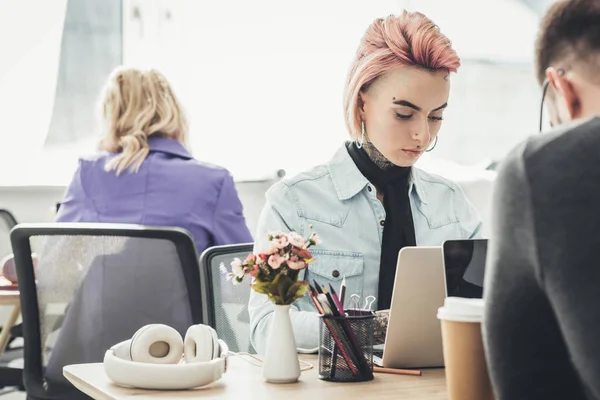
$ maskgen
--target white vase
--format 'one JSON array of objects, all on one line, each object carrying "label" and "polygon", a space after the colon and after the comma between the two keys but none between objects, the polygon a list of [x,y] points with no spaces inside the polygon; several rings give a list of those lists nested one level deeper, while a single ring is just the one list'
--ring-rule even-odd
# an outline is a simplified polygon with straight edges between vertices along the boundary
[{"label": "white vase", "polygon": [[296,382],[300,376],[300,369],[294,336],[289,311],[291,305],[275,305],[274,315],[272,321],[268,344],[263,363],[263,376],[267,382],[276,383],[289,383]]}]

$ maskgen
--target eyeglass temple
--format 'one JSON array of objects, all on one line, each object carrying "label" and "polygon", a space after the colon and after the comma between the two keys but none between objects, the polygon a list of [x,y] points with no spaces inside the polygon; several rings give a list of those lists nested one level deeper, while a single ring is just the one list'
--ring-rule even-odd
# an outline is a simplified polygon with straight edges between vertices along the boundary
[{"label": "eyeglass temple", "polygon": [[[539,130],[539,132],[543,132],[542,131],[543,113],[545,96],[549,86],[550,82],[549,78],[546,78],[543,83],[542,86],[542,98],[540,108]],[[557,72],[559,76],[564,76],[565,74],[565,69],[561,68],[560,67],[557,71]]]},{"label": "eyeglass temple", "polygon": [[546,79],[543,84],[542,92],[542,96],[540,108],[539,128],[539,132],[542,132],[543,115],[544,107],[544,101],[547,90],[550,82],[549,79]]}]

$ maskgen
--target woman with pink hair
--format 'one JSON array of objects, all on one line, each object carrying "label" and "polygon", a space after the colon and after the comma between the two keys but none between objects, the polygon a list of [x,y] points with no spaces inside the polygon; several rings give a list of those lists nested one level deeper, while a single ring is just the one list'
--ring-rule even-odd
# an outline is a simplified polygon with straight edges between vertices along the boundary
[{"label": "woman with pink hair", "polygon": [[[430,19],[421,13],[404,11],[401,15],[376,19],[368,28],[360,43],[349,73],[344,101],[346,124],[352,140],[342,146],[328,163],[277,183],[267,193],[267,203],[260,218],[256,246],[257,250],[267,248],[267,233],[274,231],[294,231],[306,235],[311,224],[323,242],[312,251],[316,261],[309,266],[305,278],[338,287],[344,277],[347,282],[347,308],[352,294],[377,297],[377,309],[384,310],[390,307],[398,254],[402,247],[420,245],[439,246],[446,240],[480,237],[481,221],[476,211],[457,184],[412,166],[425,151],[432,151],[437,143],[444,112],[449,102],[450,74],[457,71],[460,61],[449,40]],[[316,350],[318,343],[318,319],[310,299],[304,298],[292,306],[291,316],[298,349]],[[260,354],[266,349],[273,307],[265,295],[252,292],[249,306],[252,343]]]}]

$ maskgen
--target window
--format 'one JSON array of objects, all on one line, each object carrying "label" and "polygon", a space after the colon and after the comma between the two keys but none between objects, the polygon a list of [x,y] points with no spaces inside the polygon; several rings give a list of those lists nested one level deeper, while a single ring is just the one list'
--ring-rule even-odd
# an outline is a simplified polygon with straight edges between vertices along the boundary
[{"label": "window", "polygon": [[88,139],[95,133],[96,117],[96,106],[99,93],[105,82],[107,75],[122,62],[122,50],[121,19],[122,7],[121,0],[88,0],[84,1],[68,1],[62,37],[60,60],[52,118],[45,142],[45,146],[66,145]]},{"label": "window", "polygon": [[523,2],[514,0],[498,0],[483,2],[475,0],[457,0],[450,2],[442,0],[420,0],[409,2],[406,8],[423,12],[435,21],[451,40],[461,59],[462,66],[452,78],[450,103],[439,138],[439,144],[429,156],[464,165],[477,165],[484,166],[502,159],[507,152],[529,135],[536,132],[539,115],[539,104],[541,93],[536,81],[533,68],[534,43],[539,21],[537,14]]},{"label": "window", "polygon": [[79,155],[93,151],[95,129],[94,114],[98,93],[108,73],[121,62],[121,0],[96,0],[78,1],[56,0],[36,4],[33,11],[29,3],[18,0],[0,1],[0,34],[4,61],[0,67],[0,108],[4,125],[0,137],[0,168],[5,172],[0,175],[0,185],[47,185],[68,183]]},{"label": "window", "polygon": [[0,166],[12,171],[0,178],[0,183],[68,183],[78,156],[94,152],[97,139],[94,115],[98,94],[109,72],[120,63],[160,68],[173,84],[190,117],[192,150],[198,158],[228,167],[238,180],[263,178],[285,168],[290,175],[328,160],[347,137],[342,106],[343,88],[348,68],[362,34],[374,18],[400,12],[403,7],[424,12],[451,38],[464,64],[452,80],[451,100],[437,147],[427,158],[467,165],[484,165],[502,158],[510,148],[536,130],[540,94],[532,68],[533,48],[539,10],[548,0],[453,0],[377,0],[308,0],[290,3],[277,0],[231,0],[226,2],[189,0],[103,0],[43,2],[33,14],[21,0],[0,2],[0,38],[19,37],[2,43],[7,62],[0,64],[0,109],[8,125],[0,134]]}]

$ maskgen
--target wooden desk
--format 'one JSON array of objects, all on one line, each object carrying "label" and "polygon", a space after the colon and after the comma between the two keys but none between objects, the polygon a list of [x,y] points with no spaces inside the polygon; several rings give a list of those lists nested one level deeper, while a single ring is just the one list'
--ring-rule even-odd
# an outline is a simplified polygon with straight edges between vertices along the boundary
[{"label": "wooden desk", "polygon": [[230,357],[229,369],[222,379],[204,388],[184,391],[154,391],[122,388],[113,384],[106,375],[101,363],[66,366],[63,371],[64,375],[73,385],[86,394],[98,400],[161,400],[204,398],[280,400],[351,399],[387,399],[436,400],[447,399],[444,370],[425,370],[422,376],[406,376],[386,374],[376,374],[374,381],[358,383],[332,383],[318,379],[318,368],[316,356],[301,357],[314,365],[313,369],[303,372],[299,382],[292,384],[269,384],[263,380],[261,368],[252,365],[237,357]]},{"label": "wooden desk", "polygon": [[0,305],[5,306],[12,306],[13,308],[7,320],[2,323],[2,329],[0,332],[0,357],[4,352],[10,337],[10,330],[16,323],[21,313],[20,300],[20,294],[18,290],[0,290]]}]

